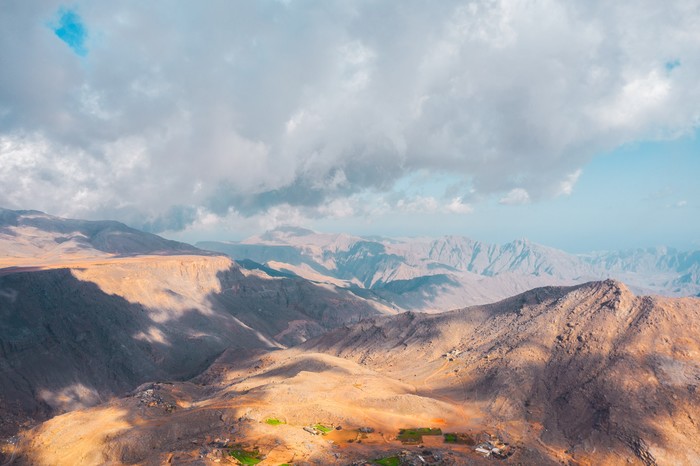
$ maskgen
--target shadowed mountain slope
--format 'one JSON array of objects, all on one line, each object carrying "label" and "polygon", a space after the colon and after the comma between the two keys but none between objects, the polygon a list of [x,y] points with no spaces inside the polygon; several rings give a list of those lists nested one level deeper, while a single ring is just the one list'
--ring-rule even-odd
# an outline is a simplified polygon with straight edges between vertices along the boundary
[{"label": "shadowed mountain slope", "polygon": [[[226,349],[250,350],[284,348],[320,334],[332,328],[392,310],[385,306],[329,284],[318,284],[293,276],[272,276],[247,264],[251,271],[240,267],[229,258],[134,230],[114,222],[88,222],[59,219],[35,211],[3,211],[0,234],[0,433],[13,433],[24,420],[41,419],[77,408],[93,405],[131,389],[148,380],[187,379],[198,374]],[[57,241],[63,234],[71,237],[65,241]]]},{"label": "shadowed mountain slope", "polygon": [[[632,457],[642,464],[693,464],[700,456],[696,440],[700,432],[700,400],[697,390],[700,380],[700,343],[697,338],[700,327],[700,300],[693,298],[664,298],[636,297],[620,282],[606,281],[566,288],[540,288],[492,305],[480,306],[433,316],[409,313],[392,318],[370,320],[359,325],[333,331],[301,346],[308,351],[319,351],[352,360],[403,381],[417,380],[437,361],[445,361],[440,370],[443,381],[427,390],[432,393],[457,395],[467,404],[478,404],[493,425],[509,426],[523,435],[582,461],[590,460],[594,464],[623,463]],[[426,366],[416,367],[416,360],[426,361]]]},{"label": "shadowed mountain slope", "polygon": [[199,373],[228,347],[247,351],[256,348],[280,348],[303,341],[338,326],[380,313],[372,304],[346,291],[313,284],[298,278],[272,278],[263,273],[242,270],[223,257],[172,256],[110,260],[98,265],[4,274],[0,279],[0,408],[17,416],[23,413],[38,418],[96,403],[132,388],[148,380],[186,379]]}]

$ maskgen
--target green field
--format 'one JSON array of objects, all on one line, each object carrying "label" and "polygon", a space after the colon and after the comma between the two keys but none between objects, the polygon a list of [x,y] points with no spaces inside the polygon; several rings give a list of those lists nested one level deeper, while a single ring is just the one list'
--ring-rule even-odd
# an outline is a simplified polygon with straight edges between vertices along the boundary
[{"label": "green field", "polygon": [[241,448],[237,447],[232,449],[229,454],[234,458],[242,465],[255,465],[261,462],[262,460],[260,453],[256,450],[252,451],[247,451]]},{"label": "green field", "polygon": [[326,426],[322,424],[318,423],[313,426],[313,427],[324,434],[328,433],[334,430],[333,427]]},{"label": "green field", "polygon": [[390,457],[383,458],[381,459],[373,460],[373,464],[380,466],[398,466],[400,465],[400,461],[398,457],[396,456],[392,456]]},{"label": "green field", "polygon": [[472,446],[476,444],[476,442],[472,436],[468,434],[464,433],[444,433],[444,442],[446,443],[459,444],[463,444]]},{"label": "green field", "polygon": [[286,422],[277,418],[269,418],[265,420],[265,423],[275,426],[279,425],[286,424]]},{"label": "green field", "polygon": [[442,435],[441,429],[437,428],[411,428],[409,429],[401,429],[397,438],[400,441],[405,444],[418,444],[422,442],[422,436],[437,436]]}]

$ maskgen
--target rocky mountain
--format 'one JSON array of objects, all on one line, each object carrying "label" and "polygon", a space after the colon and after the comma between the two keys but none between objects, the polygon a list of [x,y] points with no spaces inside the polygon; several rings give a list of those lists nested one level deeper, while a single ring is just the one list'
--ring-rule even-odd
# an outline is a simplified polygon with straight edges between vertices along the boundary
[{"label": "rocky mountain", "polygon": [[[637,462],[643,464],[695,464],[700,455],[695,438],[698,433],[700,366],[700,344],[695,336],[700,329],[700,300],[691,297],[682,299],[635,297],[623,284],[610,280],[566,288],[540,288],[495,304],[432,316],[410,313],[393,318],[379,319],[331,332],[301,346],[308,351],[319,351],[348,359],[403,381],[421,380],[440,360],[444,362],[432,377],[443,377],[439,391],[463,399],[465,404],[478,405],[488,423],[515,431],[525,443],[535,440],[562,458],[594,464]],[[416,368],[415,361],[420,358],[431,363]]]},{"label": "rocky mountain", "polygon": [[[265,456],[265,464],[493,464],[494,460],[475,449],[496,446],[508,455],[503,464],[693,465],[700,456],[697,440],[700,406],[697,389],[700,382],[699,345],[700,299],[636,297],[621,283],[609,280],[568,287],[541,287],[496,303],[438,314],[412,313],[373,318],[338,328],[293,348],[248,354],[228,350],[204,373],[190,382],[145,385],[128,397],[59,416],[25,433],[16,450],[18,464],[137,463],[216,464],[234,452],[251,451]],[[399,431],[410,428],[437,429],[451,436],[424,436],[415,443]],[[321,427],[335,430],[326,436],[314,435]],[[393,457],[397,463],[378,463]]]},{"label": "rocky mountain", "polygon": [[92,256],[107,254],[192,254],[207,255],[207,253],[189,244],[168,240],[156,235],[136,230],[116,221],[91,221],[61,218],[49,215],[42,212],[29,210],[15,211],[0,208],[0,255],[3,259],[21,257],[26,259],[36,257],[46,260],[54,257],[65,260],[69,256],[87,252]]},{"label": "rocky mountain", "polygon": [[696,294],[700,291],[700,251],[679,251],[673,248],[660,247],[656,248],[637,249],[585,255],[580,258],[598,269],[605,270],[611,275],[635,284],[639,287],[664,295],[675,296],[688,296]]},{"label": "rocky mountain", "polygon": [[571,285],[592,280],[612,278],[624,281],[636,292],[678,296],[687,296],[700,294],[700,251],[682,252],[667,248],[643,249],[575,255],[522,240],[501,245],[489,244],[462,237],[450,236],[439,238],[363,238],[340,234],[321,234],[299,228],[282,228],[239,242],[200,242],[198,247],[227,254],[236,259],[244,258],[265,264],[270,268],[314,280],[351,288],[355,287],[371,290],[379,296],[405,309],[412,310],[443,311],[467,305],[491,302],[538,286],[553,285]]},{"label": "rocky mountain", "polygon": [[[20,434],[0,443],[0,464],[216,464],[243,452],[265,456],[265,464],[492,464],[483,452],[505,455],[504,464],[697,464],[700,368],[700,299],[638,296],[614,280],[538,288],[516,295],[518,288],[539,283],[577,282],[601,269],[644,279],[646,284],[666,290],[675,279],[682,290],[694,289],[698,255],[661,249],[601,255],[575,256],[522,241],[496,247],[457,237],[417,240],[394,240],[321,234],[284,228],[241,243],[215,245],[240,261],[132,230],[118,223],[63,220],[36,212],[2,211],[0,281],[0,437]],[[391,303],[431,310],[453,302],[483,302],[498,294],[512,294],[508,299],[436,314],[413,312],[397,314]]]},{"label": "rocky mountain", "polygon": [[227,348],[242,351],[284,348],[361,318],[392,312],[391,308],[328,284],[313,283],[295,276],[281,276],[244,263],[244,268],[229,258],[128,228],[116,222],[88,222],[51,217],[38,212],[2,211],[0,278],[0,434],[14,432],[19,424],[94,404],[122,394],[149,380],[181,380],[196,376]]}]

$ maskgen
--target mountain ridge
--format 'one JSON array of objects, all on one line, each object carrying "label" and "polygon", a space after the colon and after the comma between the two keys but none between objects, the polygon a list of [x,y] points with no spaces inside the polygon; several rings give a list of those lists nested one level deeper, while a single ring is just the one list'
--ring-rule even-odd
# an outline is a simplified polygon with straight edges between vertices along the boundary
[{"label": "mountain ridge", "polygon": [[[700,377],[700,367],[697,363],[700,299],[636,296],[619,281],[607,280],[566,287],[540,287],[495,303],[435,314],[416,312],[371,318],[343,326],[289,349],[253,354],[225,352],[206,372],[190,382],[145,385],[126,398],[59,416],[26,433],[19,464],[74,464],[79,457],[99,458],[101,462],[157,463],[167,461],[216,463],[228,450],[226,439],[236,436],[234,444],[260,448],[270,464],[305,462],[320,464],[362,464],[375,458],[395,456],[423,454],[446,465],[491,464],[495,460],[481,456],[472,448],[432,441],[421,447],[403,445],[396,438],[400,428],[425,426],[479,437],[483,431],[510,444],[512,455],[503,464],[587,464],[634,465],[693,464],[700,454],[695,437],[700,413],[696,392]],[[316,437],[304,429],[316,423],[342,427],[345,434]],[[155,394],[177,408],[171,413],[164,402],[148,408],[142,402]],[[352,434],[361,427],[378,432],[356,443]],[[282,425],[272,426],[267,419],[281,419]],[[97,433],[86,437],[86,428]]]},{"label": "mountain ridge", "polygon": [[340,325],[377,313],[395,311],[376,300],[368,300],[346,289],[282,274],[243,261],[240,265],[224,255],[205,251],[130,228],[118,222],[62,219],[36,211],[0,211],[0,433],[13,433],[26,418],[36,420],[96,403],[124,393],[149,380],[190,378],[202,372],[221,352],[234,347],[244,351],[286,347]]},{"label": "mountain ridge", "polygon": [[0,255],[4,258],[21,258],[27,260],[33,257],[40,258],[45,262],[51,257],[61,261],[71,256],[86,254],[93,256],[148,254],[183,254],[212,255],[212,252],[205,251],[188,244],[167,239],[129,227],[122,223],[110,220],[88,220],[70,219],[53,216],[36,210],[11,210],[0,208]]},{"label": "mountain ridge", "polygon": [[[342,234],[313,233],[308,230],[283,229],[271,231],[237,242],[198,242],[198,247],[227,254],[234,258],[247,258],[279,270],[318,280],[341,281],[346,285],[371,289],[403,309],[444,310],[494,301],[528,289],[549,284],[562,286],[609,278],[621,279],[637,293],[676,296],[690,296],[700,294],[700,251],[679,251],[672,248],[640,248],[624,251],[572,254],[525,240],[517,240],[500,245],[487,243],[453,235],[436,238],[366,238]],[[416,285],[420,278],[424,286],[411,286],[409,292],[395,292],[405,284],[411,282]]]}]

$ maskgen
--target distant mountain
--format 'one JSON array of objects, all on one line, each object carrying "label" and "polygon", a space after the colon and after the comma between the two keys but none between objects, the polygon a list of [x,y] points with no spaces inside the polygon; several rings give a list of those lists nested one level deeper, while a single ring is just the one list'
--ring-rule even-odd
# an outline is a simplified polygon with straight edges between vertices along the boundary
[{"label": "distant mountain", "polygon": [[449,236],[438,238],[364,238],[341,234],[320,234],[304,229],[282,228],[239,242],[199,242],[198,247],[227,254],[236,259],[249,259],[276,270],[292,273],[309,279],[352,288],[370,289],[379,296],[409,310],[445,310],[466,305],[491,302],[537,286],[554,285],[569,285],[613,277],[628,283],[635,292],[679,296],[697,295],[700,291],[700,251],[683,252],[668,248],[643,249],[577,255],[522,240],[499,245],[486,243],[459,236]]},{"label": "distant mountain", "polygon": [[94,256],[96,252],[124,255],[141,254],[198,254],[202,255],[209,254],[189,244],[165,239],[159,236],[134,229],[115,221],[92,221],[60,218],[37,211],[29,210],[14,211],[0,208],[0,256],[11,257],[28,257],[35,256],[65,258],[70,255],[79,255],[87,252]]},{"label": "distant mountain", "polygon": [[635,286],[656,292],[660,294],[672,296],[687,296],[695,294],[700,290],[700,251],[679,251],[673,248],[660,247],[656,248],[636,249],[579,256],[585,261],[597,269],[604,270],[612,276],[625,280]]}]

